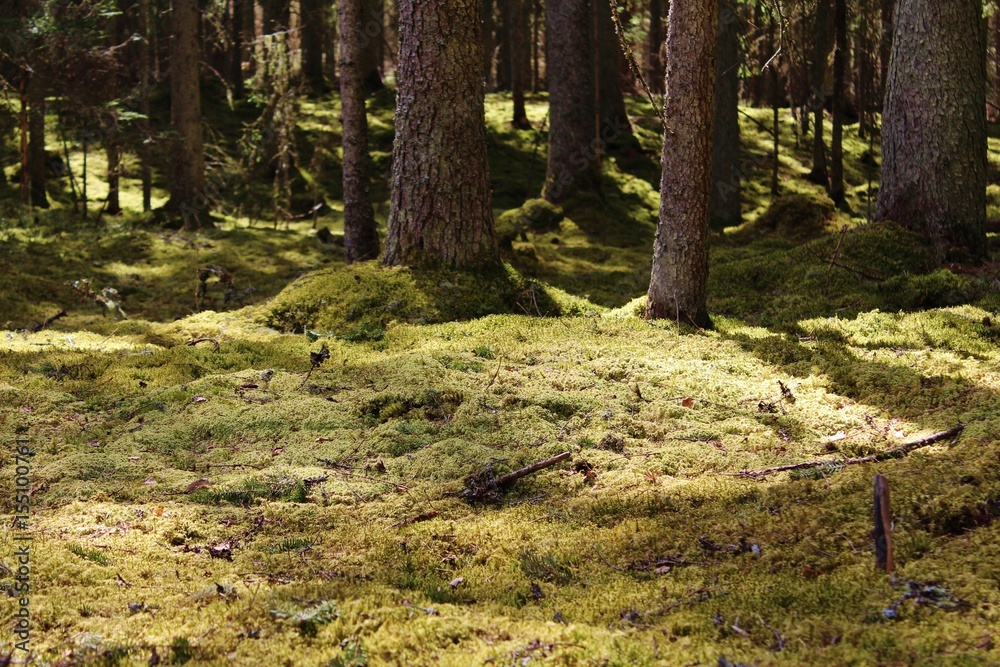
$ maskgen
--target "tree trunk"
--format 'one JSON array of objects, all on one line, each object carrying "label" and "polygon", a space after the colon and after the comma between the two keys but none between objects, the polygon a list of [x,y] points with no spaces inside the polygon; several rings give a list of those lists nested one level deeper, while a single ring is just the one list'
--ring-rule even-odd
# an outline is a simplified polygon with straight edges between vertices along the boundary
[{"label": "tree trunk", "polygon": [[[102,120],[104,135],[104,144],[107,166],[106,174],[108,185],[108,194],[104,211],[109,215],[116,216],[122,213],[120,202],[120,172],[122,156],[121,138],[118,109],[116,105],[110,105],[105,112],[105,116]],[[107,28],[107,42],[110,49],[123,41],[123,30],[121,14],[114,14],[108,18]],[[107,92],[109,100],[116,101],[120,94],[118,64],[117,59],[112,64],[106,76],[108,87]]]},{"label": "tree trunk", "polygon": [[525,91],[529,82],[530,74],[530,54],[528,40],[529,20],[530,22],[528,0],[508,0],[510,4],[511,26],[511,55],[513,111],[512,125],[517,128],[526,129],[532,127],[527,117],[525,105]]},{"label": "tree trunk", "polygon": [[598,113],[600,121],[600,135],[604,144],[610,148],[637,148],[638,144],[633,135],[630,121],[625,104],[623,92],[622,64],[624,57],[617,35],[611,13],[613,11],[609,0],[595,0],[598,38]]},{"label": "tree trunk", "polygon": [[541,15],[540,0],[526,0],[531,3],[532,21],[532,35],[531,39],[532,61],[532,78],[531,85],[533,93],[538,93],[541,89],[539,53]]},{"label": "tree trunk", "polygon": [[322,94],[328,90],[323,71],[323,51],[325,27],[325,3],[320,0],[300,0],[301,24],[301,57],[303,77],[308,88],[313,94]]},{"label": "tree trunk", "polygon": [[741,224],[741,215],[739,133],[739,45],[738,24],[736,18],[729,9],[729,0],[718,0],[720,15],[716,62],[714,132],[712,164],[711,218],[712,228],[718,230]]},{"label": "tree trunk", "polygon": [[663,84],[665,76],[661,54],[664,43],[663,24],[663,4],[669,0],[649,0],[650,25],[648,33],[647,52],[647,70],[646,75],[647,83],[652,93],[658,95],[663,93]]},{"label": "tree trunk", "polygon": [[826,150],[824,138],[824,109],[826,97],[826,68],[829,55],[833,45],[829,6],[831,0],[818,0],[814,36],[814,50],[811,68],[811,78],[812,92],[810,100],[814,114],[813,167],[808,177],[813,182],[829,188],[829,179],[826,160]]},{"label": "tree trunk", "polygon": [[839,207],[845,207],[845,193],[843,155],[843,128],[845,120],[845,81],[847,50],[847,0],[835,0],[834,21],[835,43],[833,80],[833,95],[832,102],[833,108],[831,146],[831,169],[829,194],[834,203]]},{"label": "tree trunk", "polygon": [[343,190],[344,205],[345,255],[347,263],[377,258],[379,251],[379,242],[374,214],[371,203],[366,100],[362,72],[360,68],[360,31],[362,0],[339,0],[341,33],[340,89],[342,102]]},{"label": "tree trunk", "polygon": [[[250,0],[231,0],[229,22],[229,47],[227,53],[227,65],[226,70],[229,83],[234,99],[243,99],[245,91],[242,66],[243,62],[243,52],[245,40],[244,30],[246,6]],[[252,10],[252,1],[249,9]]]},{"label": "tree trunk", "polygon": [[708,272],[708,244],[713,138],[716,43],[718,0],[689,0],[671,3],[667,41],[665,111],[667,126],[664,137],[661,201],[646,315],[650,319],[668,319],[704,327],[710,325],[706,304],[706,287]]},{"label": "tree trunk", "polygon": [[139,137],[139,146],[138,153],[140,164],[143,213],[151,211],[152,178],[151,157],[150,145],[152,141],[152,134],[150,128],[150,115],[151,111],[150,96],[151,92],[150,77],[152,42],[152,35],[150,21],[150,0],[139,0],[139,32],[141,39],[139,46],[139,80],[141,93],[140,112],[143,118],[138,121]]},{"label": "tree trunk", "polygon": [[384,0],[363,0],[363,14],[361,20],[359,36],[361,49],[359,62],[361,67],[366,94],[372,94],[385,88],[380,69],[384,53],[382,46],[385,30]]},{"label": "tree trunk", "polygon": [[880,64],[881,68],[880,85],[880,98],[883,102],[887,91],[888,83],[888,74],[893,42],[894,30],[894,11],[896,0],[881,0],[881,23],[882,33],[880,45]]},{"label": "tree trunk", "polygon": [[28,110],[28,133],[27,162],[26,169],[30,191],[30,202],[32,206],[43,208],[49,207],[46,191],[45,115],[45,88],[43,78],[39,73],[34,72],[29,75],[27,87]]},{"label": "tree trunk", "polygon": [[492,209],[486,145],[479,0],[399,0],[400,43],[391,204],[384,262],[390,264],[445,266],[463,269],[488,269],[500,266]]},{"label": "tree trunk", "polygon": [[868,137],[873,129],[872,81],[874,76],[870,13],[871,8],[869,2],[863,2],[859,14],[857,66],[859,127],[859,137]]},{"label": "tree trunk", "polygon": [[513,74],[512,65],[512,12],[513,4],[512,0],[498,0],[500,24],[497,26],[496,67],[495,90],[512,91]]},{"label": "tree trunk", "polygon": [[933,6],[926,0],[899,0],[885,103],[882,138],[883,162],[876,220],[891,219],[919,233],[932,242],[940,259],[982,258],[988,254],[985,230],[987,145],[985,113],[985,36],[981,22],[981,0],[962,0]]},{"label": "tree trunk", "polygon": [[186,229],[211,225],[205,211],[208,203],[204,195],[205,175],[199,81],[199,38],[197,29],[199,12],[196,0],[172,0],[170,71],[172,128],[176,134],[172,159],[173,177],[171,183],[171,195],[166,209],[181,215]]},{"label": "tree trunk", "polygon": [[486,90],[492,92],[495,88],[495,80],[494,59],[495,37],[494,0],[481,0],[482,39],[483,41],[483,70],[486,83]]},{"label": "tree trunk", "polygon": [[596,147],[593,29],[593,6],[590,0],[549,0],[547,4],[547,76],[549,83],[549,149],[546,182],[543,195],[551,203],[561,203],[579,189],[598,190],[600,183],[600,171]]}]

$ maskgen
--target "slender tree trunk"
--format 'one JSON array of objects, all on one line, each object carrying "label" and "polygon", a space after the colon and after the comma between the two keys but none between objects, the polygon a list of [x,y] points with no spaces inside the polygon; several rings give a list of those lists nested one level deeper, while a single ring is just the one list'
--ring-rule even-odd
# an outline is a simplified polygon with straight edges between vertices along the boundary
[{"label": "slender tree trunk", "polygon": [[20,203],[27,206],[30,202],[29,157],[29,143],[30,126],[29,117],[30,113],[29,106],[28,83],[30,76],[27,65],[22,65],[20,73],[19,92],[20,103],[19,116],[20,154],[21,177],[20,188]]},{"label": "slender tree trunk", "polygon": [[872,82],[874,75],[871,31],[870,8],[869,1],[865,0],[861,5],[859,17],[857,70],[858,90],[859,137],[868,137],[874,127],[872,115]]},{"label": "slender tree trunk", "polygon": [[[102,120],[104,132],[104,144],[107,166],[108,194],[104,212],[115,217],[122,213],[120,202],[120,175],[122,156],[121,137],[118,110],[117,106],[111,105],[106,111]],[[107,31],[108,46],[113,47],[123,40],[122,19],[119,13],[108,18]],[[118,64],[116,56],[106,77],[108,86],[107,92],[110,101],[116,101],[120,94]]]},{"label": "slender tree trunk", "polygon": [[985,113],[985,36],[981,20],[982,6],[980,0],[957,0],[951,3],[930,5],[926,0],[899,0],[883,118],[883,165],[875,219],[891,219],[919,233],[932,242],[940,258],[958,261],[988,256],[985,230],[987,145]]},{"label": "slender tree trunk", "polygon": [[[246,5],[251,0],[230,0],[229,11],[229,44],[226,57],[226,69],[229,86],[235,99],[242,99],[245,93],[244,86],[243,69],[244,29]],[[252,1],[250,9],[252,10]]]},{"label": "slender tree trunk", "polygon": [[479,0],[399,0],[400,33],[396,125],[393,159],[392,195],[384,262],[390,265],[445,266],[463,269],[492,269],[500,266],[492,209],[486,143]]},{"label": "slender tree trunk", "polygon": [[829,189],[829,177],[826,158],[826,148],[824,138],[824,109],[826,97],[826,68],[829,55],[833,45],[829,6],[833,0],[818,0],[814,35],[815,43],[811,72],[812,97],[810,101],[813,107],[814,117],[813,158],[813,167],[808,179]]},{"label": "slender tree trunk", "polygon": [[708,240],[713,143],[716,40],[718,13],[718,0],[688,0],[671,2],[667,42],[665,112],[667,127],[664,133],[663,170],[661,185],[661,202],[646,316],[652,319],[668,319],[704,327],[710,325],[706,304],[706,288],[708,272]]},{"label": "slender tree trunk", "polygon": [[648,86],[653,94],[662,94],[665,74],[661,54],[664,43],[663,22],[663,14],[664,4],[669,0],[649,0],[650,25],[649,26],[647,48],[647,67],[646,78]]},{"label": "slender tree trunk", "polygon": [[140,142],[138,151],[140,166],[143,213],[151,211],[152,177],[150,144],[152,140],[152,135],[150,129],[150,115],[151,111],[150,96],[151,92],[150,79],[152,40],[150,21],[150,0],[139,0],[139,32],[142,40],[139,46],[139,76],[141,93],[140,106],[140,112],[143,117],[138,124]]},{"label": "slender tree trunk", "polygon": [[342,102],[343,187],[344,201],[345,255],[347,263],[376,258],[379,252],[379,242],[370,193],[370,186],[367,119],[364,84],[360,63],[360,39],[362,35],[362,0],[339,0],[341,35],[340,89]]},{"label": "slender tree trunk", "polygon": [[[780,195],[779,171],[780,161],[780,131],[779,110],[781,98],[780,81],[777,66],[772,62],[768,67],[770,78],[769,91],[772,110],[772,131],[773,137],[771,187],[772,201]],[[776,22],[773,10],[768,9],[768,27],[767,50],[773,53],[776,47]]]},{"label": "slender tree trunk", "polygon": [[532,20],[532,36],[531,40],[532,60],[532,79],[531,84],[533,93],[537,93],[541,90],[539,49],[540,43],[541,4],[541,0],[527,0],[531,2]]},{"label": "slender tree trunk", "polygon": [[596,4],[596,15],[598,38],[598,78],[599,92],[598,113],[600,120],[600,131],[601,140],[608,148],[630,148],[637,147],[637,142],[633,135],[630,121],[625,104],[623,92],[622,64],[624,58],[611,15],[612,10],[610,0],[594,0]]},{"label": "slender tree trunk", "polygon": [[845,80],[848,36],[847,31],[847,0],[834,0],[835,4],[834,10],[835,40],[833,83],[833,109],[831,147],[830,197],[839,208],[846,204],[845,193],[843,155],[843,130],[845,119]]},{"label": "slender tree trunk", "polygon": [[[335,11],[333,16],[325,18],[327,29],[324,36],[324,75],[327,80],[333,82],[338,80],[338,68],[336,64],[339,50],[338,45],[340,37],[339,33],[340,29],[339,20],[336,16],[337,12]],[[324,14],[327,10],[324,7]]]},{"label": "slender tree trunk", "polygon": [[530,54],[528,42],[529,12],[528,0],[507,0],[510,4],[511,24],[511,55],[513,111],[512,125],[517,128],[525,129],[532,127],[527,117],[525,105],[525,90],[529,82],[530,74]]},{"label": "slender tree trunk", "polygon": [[385,25],[384,0],[363,0],[363,14],[361,20],[361,42],[360,65],[362,70],[365,89],[367,94],[372,94],[381,90],[385,87],[380,70],[383,54],[382,44],[385,37]]},{"label": "slender tree trunk", "polygon": [[546,62],[550,104],[549,121],[549,150],[546,182],[543,195],[551,203],[561,203],[579,189],[598,190],[600,185],[600,170],[595,146],[597,141],[595,126],[596,111],[595,102],[593,31],[593,6],[590,0],[547,0],[547,30],[548,50]]},{"label": "slender tree trunk", "polygon": [[729,11],[729,0],[718,0],[720,15],[716,62],[714,133],[712,163],[711,219],[713,229],[720,229],[741,224],[741,214],[739,134],[739,41],[737,17]]},{"label": "slender tree trunk", "polygon": [[894,13],[895,5],[897,0],[881,0],[881,24],[882,32],[880,44],[880,64],[881,68],[880,85],[880,99],[884,100],[887,91],[888,83],[888,74],[893,42],[894,30]]},{"label": "slender tree trunk", "polygon": [[323,71],[323,51],[325,27],[324,23],[325,3],[320,0],[300,0],[301,24],[301,53],[303,77],[310,91],[314,94],[322,94],[328,90]]},{"label": "slender tree trunk", "polygon": [[494,52],[495,46],[495,30],[494,7],[494,0],[481,0],[482,40],[483,38],[483,70],[485,78],[487,91],[492,92],[495,88]]},{"label": "slender tree trunk", "polygon": [[171,194],[167,209],[182,216],[185,228],[191,229],[196,226],[212,226],[206,211],[208,203],[205,197],[205,177],[199,79],[199,38],[197,29],[199,12],[196,0],[173,0],[171,23],[171,62],[170,67],[172,128],[176,134],[173,153],[173,177],[171,183]]},{"label": "slender tree trunk", "polygon": [[28,123],[27,172],[30,189],[30,200],[32,205],[41,208],[48,208],[49,204],[46,192],[45,112],[45,90],[43,78],[37,73],[33,73],[29,76],[27,85],[28,115]]},{"label": "slender tree trunk", "polygon": [[511,0],[497,0],[500,21],[497,30],[495,90],[512,91],[513,76],[512,63],[512,8],[513,4]]}]

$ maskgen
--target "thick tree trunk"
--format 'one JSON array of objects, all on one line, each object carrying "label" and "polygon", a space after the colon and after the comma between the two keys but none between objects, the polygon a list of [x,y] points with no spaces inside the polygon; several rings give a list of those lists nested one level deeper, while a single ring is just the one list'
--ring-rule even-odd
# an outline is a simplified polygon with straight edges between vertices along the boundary
[{"label": "thick tree trunk", "polygon": [[360,63],[360,48],[362,0],[340,0],[339,4],[341,32],[340,88],[342,103],[343,185],[344,208],[345,254],[347,263],[377,258],[379,251],[379,242],[370,193],[370,187],[367,119],[364,84]]},{"label": "thick tree trunk", "polygon": [[650,25],[648,33],[646,79],[651,92],[658,95],[663,93],[663,84],[665,76],[661,54],[664,43],[663,24],[663,13],[664,5],[669,0],[649,0]]},{"label": "thick tree trunk", "polygon": [[646,314],[648,318],[668,319],[704,327],[710,325],[706,304],[706,287],[708,272],[708,240],[713,142],[716,40],[718,12],[718,0],[689,0],[671,3],[667,42],[665,112],[667,127],[664,133],[663,167],[660,210]]},{"label": "thick tree trunk", "polygon": [[382,45],[385,38],[385,23],[384,0],[363,0],[363,14],[361,18],[361,42],[360,63],[366,93],[371,94],[379,91],[385,88],[380,69],[384,54]]},{"label": "thick tree trunk", "polygon": [[[117,106],[109,106],[102,121],[104,132],[104,144],[107,166],[106,174],[108,186],[108,194],[104,210],[109,215],[116,216],[122,213],[120,202],[120,175],[122,156],[121,137],[118,110]],[[119,13],[108,18],[107,28],[107,44],[112,48],[123,41],[123,19]],[[109,100],[117,100],[120,95],[119,73],[117,69],[117,62],[113,62],[106,76],[108,85],[107,94]],[[120,3],[118,8],[123,9]]]},{"label": "thick tree trunk", "polygon": [[526,0],[531,3],[532,21],[531,52],[532,50],[532,78],[531,85],[533,93],[538,93],[541,89],[539,52],[540,48],[540,25],[542,22],[541,13],[540,0]]},{"label": "thick tree trunk", "polygon": [[197,0],[172,0],[170,71],[171,93],[171,116],[172,128],[176,134],[172,160],[171,196],[166,209],[182,216],[185,228],[211,225],[207,215],[207,201],[204,195],[205,177],[199,82],[199,62],[198,9]]},{"label": "thick tree trunk", "polygon": [[479,0],[399,0],[400,45],[391,204],[384,262],[390,264],[445,266],[463,269],[486,269],[500,266],[492,209],[486,145]]},{"label": "thick tree trunk", "polygon": [[45,92],[44,81],[39,73],[31,73],[28,78],[27,89],[28,113],[28,138],[26,171],[30,190],[30,201],[32,206],[43,208],[48,208],[49,204],[46,192],[45,112]]},{"label": "thick tree trunk", "polygon": [[873,45],[872,41],[870,13],[871,6],[866,1],[862,6],[859,17],[857,63],[859,130],[859,137],[867,137],[874,127],[873,118],[873,89],[872,82],[874,77],[873,58]]},{"label": "thick tree trunk", "polygon": [[600,183],[600,168],[597,151],[593,32],[593,6],[591,0],[549,0],[547,4],[547,76],[549,83],[550,112],[549,117],[549,150],[546,182],[543,194],[548,201],[559,204],[578,190],[598,190]]},{"label": "thick tree trunk", "polygon": [[981,258],[987,256],[987,240],[985,235],[987,142],[985,114],[985,35],[981,22],[981,0],[959,0],[945,4],[932,4],[925,0],[899,0],[884,111],[882,139],[883,162],[876,219],[891,219],[931,240],[941,259]]},{"label": "thick tree trunk", "polygon": [[712,164],[711,219],[712,229],[721,229],[741,224],[741,208],[739,156],[739,45],[738,24],[735,16],[729,10],[729,0],[718,0],[720,16],[716,63],[714,132]]},{"label": "thick tree trunk", "polygon": [[310,91],[314,94],[322,94],[328,90],[323,72],[323,51],[325,27],[325,16],[324,7],[325,3],[320,0],[300,0],[301,22],[301,57],[303,77]]},{"label": "thick tree trunk", "polygon": [[839,208],[845,206],[845,194],[843,152],[843,128],[845,120],[845,81],[847,53],[847,0],[834,0],[834,22],[835,42],[832,103],[833,107],[831,149],[830,197]]},{"label": "thick tree trunk", "polygon": [[613,11],[609,0],[595,0],[598,38],[598,111],[602,141],[608,148],[630,148],[637,147],[637,142],[633,135],[630,121],[625,104],[623,90],[622,64],[624,57],[617,35],[611,13]]},{"label": "thick tree trunk", "polygon": [[512,125],[517,128],[525,129],[532,127],[527,117],[525,105],[525,92],[529,83],[530,73],[530,54],[528,40],[529,20],[530,22],[528,0],[507,0],[510,4],[511,24],[511,55],[513,111]]},{"label": "thick tree trunk", "polygon": [[826,97],[826,73],[828,58],[833,46],[833,33],[829,8],[831,0],[818,0],[815,20],[814,45],[813,59],[811,65],[811,84],[812,88],[810,101],[814,115],[813,156],[813,166],[808,179],[827,188],[829,183],[824,136],[824,109]]}]

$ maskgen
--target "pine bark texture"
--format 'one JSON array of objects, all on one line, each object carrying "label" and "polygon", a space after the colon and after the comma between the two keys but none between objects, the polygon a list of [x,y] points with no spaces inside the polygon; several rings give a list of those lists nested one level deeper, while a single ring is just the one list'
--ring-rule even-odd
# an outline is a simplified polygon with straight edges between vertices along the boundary
[{"label": "pine bark texture", "polygon": [[813,155],[813,166],[808,178],[814,182],[828,188],[828,174],[824,136],[824,109],[826,98],[826,75],[828,59],[834,43],[830,7],[831,0],[818,0],[815,19],[814,46],[810,77],[812,89],[810,99],[811,108],[814,114]]},{"label": "pine bark texture", "polygon": [[663,93],[663,84],[665,75],[661,54],[664,44],[663,21],[664,6],[669,0],[649,0],[650,25],[648,30],[646,80],[651,92],[657,94]]},{"label": "pine bark texture", "polygon": [[172,9],[171,60],[170,67],[172,128],[176,134],[172,160],[171,196],[166,208],[181,213],[186,228],[208,221],[204,214],[207,202],[204,196],[205,176],[199,81],[199,67],[200,53],[198,32],[199,14],[197,0],[173,0]]},{"label": "pine bark texture", "polygon": [[883,163],[876,219],[891,219],[931,240],[942,260],[955,248],[979,258],[987,255],[985,228],[986,198],[985,40],[979,0],[959,0],[941,5],[924,0],[900,0],[897,6],[895,28],[884,109],[882,139]]},{"label": "pine bark texture", "polygon": [[553,203],[560,203],[579,190],[598,190],[600,182],[600,170],[595,119],[596,113],[594,80],[593,9],[592,0],[549,0],[547,4],[547,77],[549,85],[549,149],[546,181],[543,197]]},{"label": "pine bark texture", "polygon": [[713,138],[716,41],[718,0],[688,0],[671,3],[667,41],[665,111],[667,126],[664,133],[663,166],[661,185],[661,203],[646,314],[649,319],[668,319],[703,327],[710,325],[706,304],[706,288],[708,272],[708,241]]},{"label": "pine bark texture", "polygon": [[360,67],[361,0],[339,0],[340,40],[340,88],[342,103],[343,190],[344,205],[345,257],[348,263],[377,258],[379,251],[379,241],[370,193],[370,168],[368,148],[368,129],[363,74]]},{"label": "pine bark texture", "polygon": [[479,0],[400,0],[399,5],[399,27],[400,33],[396,123],[396,135],[394,144],[391,205],[384,261],[388,265],[441,266],[463,269],[495,268],[500,262],[494,228],[486,144]]},{"label": "pine bark texture", "polygon": [[511,28],[511,55],[513,112],[512,125],[518,128],[525,129],[530,127],[530,123],[527,117],[525,103],[525,91],[530,82],[530,48],[528,44],[530,19],[528,0],[508,0],[510,6]]},{"label": "pine bark texture", "polygon": [[729,0],[718,0],[720,17],[718,29],[718,40],[716,66],[714,130],[712,162],[711,222],[714,230],[741,224],[741,210],[739,152],[739,50],[738,19],[729,8]]}]

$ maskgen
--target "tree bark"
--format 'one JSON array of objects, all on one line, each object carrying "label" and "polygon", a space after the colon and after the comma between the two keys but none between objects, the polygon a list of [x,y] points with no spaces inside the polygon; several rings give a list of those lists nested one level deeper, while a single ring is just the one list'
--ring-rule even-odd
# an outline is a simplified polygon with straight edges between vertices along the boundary
[{"label": "tree bark", "polygon": [[40,73],[33,72],[28,76],[27,89],[28,113],[28,138],[26,171],[30,190],[30,202],[33,207],[48,208],[49,204],[46,192],[45,114],[45,83]]},{"label": "tree bark", "polygon": [[152,36],[150,26],[150,0],[139,0],[139,32],[141,39],[139,46],[139,54],[140,112],[143,117],[138,123],[139,135],[139,146],[138,153],[140,164],[143,213],[151,211],[152,179],[151,153],[150,146],[152,139],[150,124],[151,105],[150,100],[151,88],[150,84],[152,43]]},{"label": "tree bark", "polygon": [[720,17],[717,35],[718,39],[716,65],[714,129],[712,164],[711,217],[712,228],[718,230],[741,224],[741,214],[739,134],[739,41],[737,17],[729,9],[729,0],[718,0]]},{"label": "tree bark", "polygon": [[201,116],[199,77],[200,54],[198,30],[198,0],[172,0],[170,71],[171,93],[171,116],[172,128],[176,134],[172,162],[173,177],[171,183],[171,195],[166,209],[181,215],[186,229],[211,225],[206,215],[207,201],[205,197],[205,173]]},{"label": "tree bark", "polygon": [[835,0],[834,21],[835,43],[833,80],[831,155],[831,169],[829,195],[838,208],[845,205],[845,191],[843,157],[843,128],[845,120],[845,79],[848,41],[847,26],[847,0]]},{"label": "tree bark", "polygon": [[339,0],[340,40],[340,88],[342,103],[343,187],[344,206],[345,256],[347,263],[377,258],[379,251],[379,239],[370,194],[370,177],[367,118],[363,77],[360,65],[360,48],[362,0]]},{"label": "tree bark", "polygon": [[664,43],[663,24],[663,14],[664,4],[669,0],[649,0],[650,25],[648,33],[647,52],[647,70],[646,75],[647,83],[652,93],[658,95],[663,93],[663,85],[665,74],[661,54]]},{"label": "tree bark", "polygon": [[881,24],[882,32],[880,44],[880,64],[881,68],[880,85],[880,98],[884,101],[888,85],[888,74],[893,42],[894,30],[894,11],[896,0],[881,0]]},{"label": "tree bark", "polygon": [[486,83],[486,90],[493,91],[495,87],[494,56],[495,40],[494,0],[481,0],[482,39],[483,43],[483,70]]},{"label": "tree bark", "polygon": [[528,40],[529,20],[530,22],[528,0],[507,0],[510,4],[511,26],[511,55],[513,112],[512,125],[517,128],[526,129],[532,127],[527,117],[525,105],[525,93],[530,77],[530,54]]},{"label": "tree bark", "polygon": [[300,0],[301,24],[301,57],[303,77],[308,88],[313,94],[322,94],[328,90],[323,71],[323,51],[325,27],[325,3],[320,0]]},{"label": "tree bark", "polygon": [[549,149],[546,182],[543,195],[551,203],[561,203],[579,189],[599,190],[600,172],[597,150],[593,33],[593,0],[549,0],[547,4],[547,56],[546,61],[550,103],[549,122]]},{"label": "tree bark", "polygon": [[814,114],[813,157],[813,166],[808,178],[813,182],[829,188],[829,178],[826,159],[826,150],[824,138],[824,109],[826,97],[826,70],[828,58],[833,45],[829,6],[831,0],[818,0],[814,28],[814,51],[811,66],[811,84],[812,88],[810,100]]},{"label": "tree bark", "polygon": [[492,209],[486,145],[479,0],[399,0],[400,45],[391,204],[384,262],[389,265],[442,266],[464,269],[492,269],[500,266]]},{"label": "tree bark", "polygon": [[934,6],[926,0],[899,0],[883,117],[883,162],[876,220],[891,219],[931,240],[940,259],[982,258],[988,254],[985,230],[987,145],[985,110],[985,36],[981,19],[981,1],[962,0]]},{"label": "tree bark", "polygon": [[655,242],[646,316],[652,319],[669,319],[705,327],[710,325],[706,302],[706,288],[708,272],[708,240],[713,141],[716,40],[718,0],[689,0],[671,3],[667,41],[665,111],[667,126],[664,133],[663,164],[659,221]]},{"label": "tree bark", "polygon": [[609,0],[595,0],[598,38],[598,110],[602,142],[609,148],[622,148],[637,147],[637,142],[634,138],[624,99],[623,90],[622,65],[624,58],[611,14],[613,10]]},{"label": "tree bark", "polygon": [[[248,10],[252,11],[252,0],[231,0],[229,20],[229,38],[230,42],[227,54],[227,75],[234,99],[242,99],[245,95],[243,72],[243,51],[245,42],[244,27],[246,19],[245,14]],[[249,1],[250,7],[246,7]]]},{"label": "tree bark", "polygon": [[[108,186],[108,194],[104,210],[109,215],[116,216],[122,213],[120,202],[120,173],[122,157],[121,137],[118,110],[117,106],[110,105],[105,112],[105,116],[102,120],[104,132],[104,144],[107,166],[106,174]],[[123,30],[121,14],[114,14],[108,18],[107,31],[107,45],[112,48],[123,41]],[[121,93],[117,58],[112,62],[106,77],[108,87],[107,94],[109,101],[116,101]],[[119,2],[119,9],[123,9]]]},{"label": "tree bark", "polygon": [[380,69],[384,54],[382,46],[385,35],[385,23],[384,0],[363,0],[363,14],[361,20],[360,64],[366,93],[372,94],[385,88]]}]

